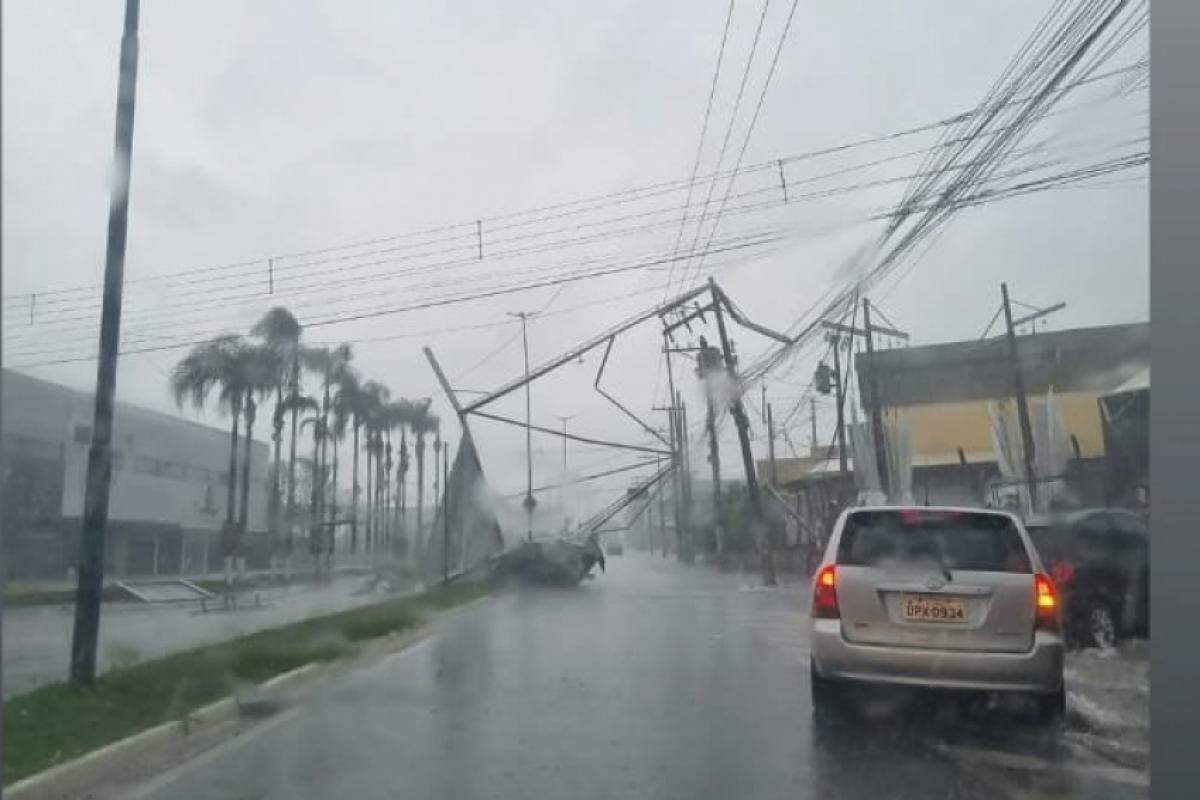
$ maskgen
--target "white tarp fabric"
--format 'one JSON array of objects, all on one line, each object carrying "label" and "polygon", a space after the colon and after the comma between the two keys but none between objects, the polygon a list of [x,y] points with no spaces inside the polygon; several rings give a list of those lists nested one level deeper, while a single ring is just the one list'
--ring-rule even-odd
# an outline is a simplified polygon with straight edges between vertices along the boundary
[{"label": "white tarp fabric", "polygon": [[906,416],[900,409],[889,409],[884,412],[884,447],[891,494],[889,499],[882,490],[877,464],[873,432],[869,421],[858,422],[856,409],[852,406],[849,436],[853,460],[856,485],[858,489],[857,505],[884,504],[888,502],[903,504],[913,504],[912,483],[912,461],[910,427]]},{"label": "white tarp fabric", "polygon": [[[469,432],[464,430],[448,479],[444,499],[439,506],[421,558],[422,577],[427,581],[440,579],[445,572],[451,575],[472,568],[503,549],[503,539],[494,509],[495,505],[483,475],[480,461]],[[445,513],[448,506],[449,516]]]},{"label": "white tarp fabric", "polygon": [[857,491],[856,504],[860,506],[885,504],[886,499],[881,489],[875,454],[875,450],[869,424],[859,421],[855,405],[851,405],[851,423],[847,426],[854,467],[854,474]]},{"label": "white tarp fabric", "polygon": [[1037,510],[1042,513],[1061,505],[1071,505],[1074,499],[1063,477],[1073,454],[1069,433],[1066,428],[1061,407],[1054,393],[1054,388],[1050,387],[1044,400],[1031,408],[1031,423],[1035,446],[1035,470],[1039,481],[1037,489]]},{"label": "white tarp fabric", "polygon": [[1012,402],[1005,400],[988,402],[988,410],[993,446],[997,459],[998,468],[1006,486],[999,503],[1003,507],[1010,507],[1014,510],[1027,513],[1029,509],[1028,488],[1020,482],[1024,479],[1024,469],[1021,455],[1022,451],[1019,429],[1012,408]]}]

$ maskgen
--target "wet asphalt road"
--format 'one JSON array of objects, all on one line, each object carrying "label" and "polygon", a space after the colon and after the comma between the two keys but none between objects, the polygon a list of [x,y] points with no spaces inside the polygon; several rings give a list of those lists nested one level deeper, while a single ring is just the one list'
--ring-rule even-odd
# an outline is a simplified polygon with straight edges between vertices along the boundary
[{"label": "wet asphalt road", "polygon": [[855,718],[815,737],[810,712],[803,612],[806,593],[800,586],[760,591],[751,579],[713,574],[637,554],[611,559],[608,573],[574,590],[512,589],[441,619],[434,636],[413,648],[336,681],[302,708],[196,761],[145,795],[159,799],[346,798],[821,798],[1145,797],[1145,788],[1094,763],[1075,763],[1053,737],[1029,734],[1023,718],[998,712],[969,713],[933,698],[936,708],[884,708],[879,716]]}]

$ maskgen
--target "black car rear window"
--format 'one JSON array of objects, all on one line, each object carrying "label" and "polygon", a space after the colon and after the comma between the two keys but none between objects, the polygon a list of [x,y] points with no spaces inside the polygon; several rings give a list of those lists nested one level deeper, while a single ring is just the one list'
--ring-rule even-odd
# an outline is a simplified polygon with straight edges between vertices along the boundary
[{"label": "black car rear window", "polygon": [[837,559],[839,564],[861,566],[925,563],[951,570],[961,570],[1027,573],[1032,571],[1031,563],[1020,536],[1011,520],[1001,515],[953,511],[897,509],[855,512],[849,516],[839,544]]}]

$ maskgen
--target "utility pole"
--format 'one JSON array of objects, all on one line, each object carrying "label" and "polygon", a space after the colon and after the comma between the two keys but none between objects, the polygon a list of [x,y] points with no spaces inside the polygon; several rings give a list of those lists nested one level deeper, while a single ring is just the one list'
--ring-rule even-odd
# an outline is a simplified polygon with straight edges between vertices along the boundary
[{"label": "utility pole", "polygon": [[[449,502],[450,498],[448,480],[448,458],[442,458],[442,494],[443,516],[443,583],[448,582],[449,576],[449,517],[450,507]],[[465,558],[465,538],[463,544]],[[443,450],[447,446],[443,445]]]},{"label": "utility pole", "polygon": [[706,430],[709,441],[709,451],[708,458],[711,470],[713,509],[713,529],[716,548],[718,555],[724,552],[723,516],[720,475],[720,456],[716,425],[716,413],[713,397],[712,374],[724,372],[721,353],[717,348],[711,347],[702,335],[698,355],[698,373],[705,386],[706,408]]},{"label": "utility pole", "polygon": [[[657,489],[659,509],[659,540],[662,556],[666,558],[666,526],[665,493],[661,485]],[[656,459],[656,472],[661,470],[661,458]]]},{"label": "utility pole", "polygon": [[521,322],[522,337],[524,357],[526,416],[527,486],[527,493],[523,503],[527,513],[528,526],[527,539],[532,542],[532,523],[533,513],[537,503],[532,494],[531,428],[531,384],[529,380],[529,355],[527,333],[527,319],[531,315],[527,312],[510,312],[509,316],[519,318]]},{"label": "utility pole", "polygon": [[810,452],[815,456],[818,446],[815,397],[810,397],[810,414],[811,436],[811,447]]},{"label": "utility pole", "polygon": [[[672,467],[672,498],[674,506],[675,528],[677,544],[677,557],[681,557],[678,546],[683,526],[683,514],[682,463],[679,446],[677,439],[678,429],[676,418],[678,408],[674,404],[666,406],[654,406],[653,410],[666,412],[668,416],[668,436]],[[664,558],[667,554],[667,540],[664,526],[662,545]]]},{"label": "utility pole", "polygon": [[[768,455],[770,468],[771,486],[778,488],[778,481],[775,450],[775,431],[773,423],[773,415],[772,406],[769,402],[766,407],[767,411],[768,445]],[[815,421],[814,423],[814,446],[815,444]],[[814,413],[815,411],[815,400],[814,403]]]},{"label": "utility pole", "polygon": [[829,340],[832,344],[834,363],[834,369],[836,412],[836,434],[838,445],[839,471],[843,476],[847,471],[847,462],[844,421],[843,394],[843,380],[841,368],[840,349],[840,337],[836,335],[830,335]]},{"label": "utility pole", "polygon": [[562,449],[562,478],[559,483],[559,500],[561,513],[566,514],[565,489],[567,478],[567,422],[572,419],[574,415],[566,416],[556,415],[562,425],[563,434]]},{"label": "utility pole", "polygon": [[128,208],[138,53],[139,0],[126,0],[121,44],[114,144],[115,173],[110,198],[96,391],[91,442],[89,449],[69,680],[78,687],[94,684],[111,475],[111,440],[122,305],[124,263],[128,222]]},{"label": "utility pole", "polygon": [[678,409],[677,420],[680,429],[678,438],[682,463],[684,518],[683,534],[681,538],[681,554],[685,563],[690,564],[694,562],[693,532],[691,526],[692,492],[690,466],[690,444],[688,440],[687,405],[683,403],[681,391],[677,391],[676,404]]},{"label": "utility pole", "polygon": [[[737,429],[747,485],[747,493],[752,513],[753,523],[761,532],[764,543],[763,559],[764,585],[775,585],[776,581],[771,551],[773,535],[767,528],[761,504],[749,438],[749,423],[740,393],[736,393],[730,407]],[[737,380],[736,365],[728,337],[715,282],[710,278],[710,287],[720,340],[726,367],[732,379]]]},{"label": "utility pole", "polygon": [[1010,359],[1013,372],[1014,390],[1022,439],[1023,458],[1029,494],[1030,513],[1037,507],[1037,488],[1034,462],[1035,454],[1035,445],[1032,433],[1025,389],[1019,356],[1007,285],[1002,282],[1001,289]]},{"label": "utility pole", "polygon": [[870,302],[865,296],[862,301],[863,307],[865,336],[869,366],[868,373],[868,386],[871,398],[871,409],[872,435],[881,490],[887,500],[891,499],[886,451],[886,445],[882,414],[882,402],[880,397],[876,362],[874,352],[873,331],[870,316]]}]

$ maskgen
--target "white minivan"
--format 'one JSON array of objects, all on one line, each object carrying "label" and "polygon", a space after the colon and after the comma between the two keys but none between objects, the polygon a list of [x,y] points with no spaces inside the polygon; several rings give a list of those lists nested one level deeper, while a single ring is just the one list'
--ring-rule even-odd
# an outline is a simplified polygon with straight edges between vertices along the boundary
[{"label": "white minivan", "polygon": [[814,711],[821,713],[839,702],[847,685],[858,682],[1025,693],[1035,700],[1040,718],[1051,721],[1062,717],[1065,705],[1059,596],[1019,520],[1009,513],[977,509],[929,507],[861,507],[845,510],[837,521],[813,581],[811,616],[811,682]]}]

